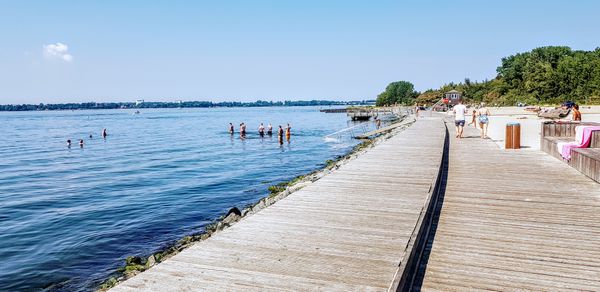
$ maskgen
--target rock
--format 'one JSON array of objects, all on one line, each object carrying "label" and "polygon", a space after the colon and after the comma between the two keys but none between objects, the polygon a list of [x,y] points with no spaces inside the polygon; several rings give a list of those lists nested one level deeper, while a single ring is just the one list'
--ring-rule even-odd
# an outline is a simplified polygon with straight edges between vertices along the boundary
[{"label": "rock", "polygon": [[228,216],[232,214],[232,213],[238,216],[241,216],[241,211],[236,207],[231,208],[228,212],[227,215]]},{"label": "rock", "polygon": [[154,256],[155,255],[150,255],[152,256],[148,257],[146,264],[146,267],[151,267],[156,264],[156,260]]},{"label": "rock", "polygon": [[142,260],[141,257],[135,256],[130,256],[125,259],[127,267],[128,266],[133,265],[140,265],[142,264]]},{"label": "rock", "polygon": [[[241,211],[239,214],[232,212],[230,212],[222,221],[223,224],[227,224],[229,225],[237,221],[241,218]],[[237,209],[236,207],[235,209]],[[239,210],[238,211],[239,213]]]}]

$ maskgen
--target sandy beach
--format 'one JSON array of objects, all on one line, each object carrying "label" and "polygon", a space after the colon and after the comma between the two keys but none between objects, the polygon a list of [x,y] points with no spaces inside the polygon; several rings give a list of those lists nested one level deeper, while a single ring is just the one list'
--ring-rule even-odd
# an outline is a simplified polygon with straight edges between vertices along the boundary
[{"label": "sandy beach", "polygon": [[[548,119],[538,118],[536,113],[525,111],[525,107],[489,107],[491,114],[488,135],[500,148],[504,148],[505,140],[505,125],[510,122],[517,122],[521,124],[521,147],[524,149],[540,150],[540,136],[541,122],[548,121]],[[579,109],[582,113],[582,122],[600,122],[600,106],[583,106]],[[572,120],[570,115],[561,120]],[[472,125],[467,127],[473,127]]]}]

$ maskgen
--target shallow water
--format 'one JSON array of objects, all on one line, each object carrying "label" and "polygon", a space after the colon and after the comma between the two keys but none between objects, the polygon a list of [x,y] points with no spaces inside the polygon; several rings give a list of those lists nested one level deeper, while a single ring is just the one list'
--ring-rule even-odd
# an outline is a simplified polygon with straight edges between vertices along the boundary
[{"label": "shallow water", "polygon": [[[34,290],[46,287],[59,290],[91,290],[123,263],[123,258],[132,255],[148,255],[186,235],[201,231],[202,227],[235,206],[241,208],[267,195],[267,186],[322,167],[326,160],[344,154],[358,142],[340,137],[324,139],[326,135],[352,125],[343,114],[324,114],[314,107],[272,108],[159,109],[145,110],[136,115],[132,110],[121,110],[0,113],[0,196],[0,291],[19,290]],[[261,139],[256,132],[259,122],[273,123],[274,127],[290,122],[293,134],[290,143],[279,144],[276,137]],[[248,139],[242,140],[236,135],[232,137],[226,132],[229,121],[238,126],[243,120],[248,126]],[[109,135],[105,141],[100,135],[102,128],[107,128]],[[76,144],[80,137],[86,141],[82,149]],[[67,138],[74,141],[72,148],[65,147]]]}]

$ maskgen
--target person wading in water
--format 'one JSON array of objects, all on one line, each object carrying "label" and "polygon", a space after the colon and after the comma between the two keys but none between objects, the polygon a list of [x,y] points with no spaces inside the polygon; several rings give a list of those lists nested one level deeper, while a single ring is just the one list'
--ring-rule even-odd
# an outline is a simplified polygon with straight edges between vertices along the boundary
[{"label": "person wading in water", "polygon": [[280,144],[283,144],[283,137],[284,131],[281,125],[279,125],[278,134],[278,139]]}]

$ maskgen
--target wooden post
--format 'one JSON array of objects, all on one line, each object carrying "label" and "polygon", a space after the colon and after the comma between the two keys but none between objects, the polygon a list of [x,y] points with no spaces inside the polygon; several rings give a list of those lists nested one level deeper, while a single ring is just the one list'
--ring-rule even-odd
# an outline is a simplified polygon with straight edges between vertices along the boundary
[{"label": "wooden post", "polygon": [[511,126],[512,130],[512,137],[513,135],[512,141],[513,145],[512,149],[520,149],[520,124],[514,124]]},{"label": "wooden post", "polygon": [[513,128],[511,124],[506,124],[505,137],[505,149],[512,149],[513,147]]}]

